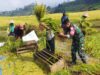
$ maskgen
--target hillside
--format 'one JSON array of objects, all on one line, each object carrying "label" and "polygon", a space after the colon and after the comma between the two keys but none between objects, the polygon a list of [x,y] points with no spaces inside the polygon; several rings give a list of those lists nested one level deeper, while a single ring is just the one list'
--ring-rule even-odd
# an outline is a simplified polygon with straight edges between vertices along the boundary
[{"label": "hillside", "polygon": [[[96,10],[100,9],[100,0],[74,0],[76,1],[68,2],[64,2],[55,7],[51,7],[49,6],[47,7],[47,11],[50,13],[55,13],[66,12],[64,11],[69,12],[83,11],[85,11],[90,10],[88,11],[92,10]],[[8,11],[2,12],[1,11],[0,16],[21,16],[26,15],[30,15],[34,14],[32,13],[34,5],[35,4],[30,4],[30,5],[23,7],[25,8],[20,8],[12,11]]]},{"label": "hillside", "polygon": [[24,7],[25,8],[20,8],[12,11],[8,11],[2,12],[0,14],[2,16],[19,16],[28,15],[32,15],[32,11],[33,11],[34,4],[31,4]]},{"label": "hillside", "polygon": [[100,9],[100,0],[78,0],[71,2],[67,3],[65,2],[61,4],[60,3],[57,7],[53,8],[55,10],[52,12],[58,13],[56,12],[61,12],[68,11],[66,12],[71,11],[82,11],[91,10],[95,10]]}]

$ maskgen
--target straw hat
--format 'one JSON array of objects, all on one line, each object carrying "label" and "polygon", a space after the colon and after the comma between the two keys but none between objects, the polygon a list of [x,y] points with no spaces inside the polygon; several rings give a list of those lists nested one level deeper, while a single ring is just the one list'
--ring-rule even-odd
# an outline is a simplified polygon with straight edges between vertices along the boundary
[{"label": "straw hat", "polygon": [[89,17],[88,13],[84,13],[83,16],[88,17]]},{"label": "straw hat", "polygon": [[14,23],[14,20],[10,20],[10,23]]}]

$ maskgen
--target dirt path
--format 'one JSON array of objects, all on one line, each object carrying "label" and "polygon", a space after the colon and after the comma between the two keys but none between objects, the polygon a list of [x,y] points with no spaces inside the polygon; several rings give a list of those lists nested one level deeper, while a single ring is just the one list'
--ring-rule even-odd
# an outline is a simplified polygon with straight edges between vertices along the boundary
[{"label": "dirt path", "polygon": [[[70,65],[71,57],[71,40],[56,40],[56,50],[58,54],[58,55],[63,56],[66,61],[66,64],[69,65]],[[100,62],[100,60],[92,57],[86,54],[87,64],[95,65],[96,64]],[[82,63],[79,56],[78,57],[78,52],[77,54],[77,62]]]}]

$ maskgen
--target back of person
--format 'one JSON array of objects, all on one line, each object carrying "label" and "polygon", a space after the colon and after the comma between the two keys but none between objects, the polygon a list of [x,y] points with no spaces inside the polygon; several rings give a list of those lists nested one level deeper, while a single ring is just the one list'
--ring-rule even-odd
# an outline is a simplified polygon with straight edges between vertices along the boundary
[{"label": "back of person", "polygon": [[7,36],[14,36],[14,22],[15,21],[11,20],[9,26],[9,35]]},{"label": "back of person", "polygon": [[68,15],[67,17],[65,12],[64,14],[63,12],[63,16],[61,18],[61,26],[63,30],[64,34],[67,34],[68,30],[69,31],[66,27],[65,25],[65,21],[69,21]]},{"label": "back of person", "polygon": [[49,29],[49,31],[47,28],[46,32],[46,36],[47,40],[52,40],[50,39],[54,38],[55,35],[54,34],[53,30]]},{"label": "back of person", "polygon": [[10,32],[14,32],[14,24],[12,23],[11,22],[9,26],[10,28]]},{"label": "back of person", "polygon": [[15,29],[14,33],[15,31],[15,37],[18,38],[22,38],[24,30],[24,29],[22,25],[17,25],[15,28]]},{"label": "back of person", "polygon": [[86,29],[88,29],[93,25],[91,24],[87,21],[88,15],[88,13],[84,13],[81,18],[79,26],[81,29],[84,35],[85,36],[88,32],[88,30]]},{"label": "back of person", "polygon": [[61,23],[62,23],[61,27],[64,28],[65,27],[64,22],[65,20],[69,20],[65,13],[63,13],[63,16],[61,18]]}]

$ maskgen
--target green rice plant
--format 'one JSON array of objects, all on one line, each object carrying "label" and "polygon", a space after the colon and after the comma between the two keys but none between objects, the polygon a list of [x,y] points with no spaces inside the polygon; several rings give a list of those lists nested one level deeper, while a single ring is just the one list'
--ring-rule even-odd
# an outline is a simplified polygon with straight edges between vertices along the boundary
[{"label": "green rice plant", "polygon": [[56,22],[57,21],[51,18],[45,18],[41,20],[43,21],[41,22],[44,22],[48,27],[52,29],[55,33],[60,31],[60,25]]},{"label": "green rice plant", "polygon": [[7,26],[0,26],[0,30],[2,31],[6,31],[7,30]]},{"label": "green rice plant", "polygon": [[53,73],[49,74],[51,75],[71,75],[70,71],[67,69],[66,69]]},{"label": "green rice plant", "polygon": [[0,36],[0,42],[5,42],[7,38],[6,36]]},{"label": "green rice plant", "polygon": [[37,34],[39,38],[40,36],[38,44],[39,46],[39,50],[41,50],[45,48],[46,48],[46,31],[45,30],[41,32],[38,32]]},{"label": "green rice plant", "polygon": [[[23,45],[23,42],[19,38],[18,40],[15,40],[15,37],[12,37],[12,36],[10,37],[10,35],[7,40],[4,46],[0,48],[0,51],[2,51],[2,52],[11,52],[12,51],[12,52],[15,52],[17,47],[17,48]],[[15,42],[16,41],[16,42]]]},{"label": "green rice plant", "polygon": [[82,65],[77,65],[70,68],[70,71],[73,73],[80,73],[80,75],[99,75],[100,73],[99,69],[100,71],[100,64],[92,65],[90,65],[86,64],[88,65],[84,64],[80,64]]},{"label": "green rice plant", "polygon": [[99,33],[95,33],[95,34],[88,36],[86,36],[85,43],[85,49],[87,50],[85,50],[88,55],[89,53],[89,55],[97,58],[100,59],[100,41],[99,37],[100,39],[100,34]]},{"label": "green rice plant", "polygon": [[29,24],[25,25],[25,34],[27,34],[33,30],[35,30],[37,33],[38,29],[37,26]]},{"label": "green rice plant", "polygon": [[39,22],[40,22],[42,18],[43,18],[46,13],[46,6],[44,5],[35,5],[34,10],[34,14],[35,14],[38,21]]}]

